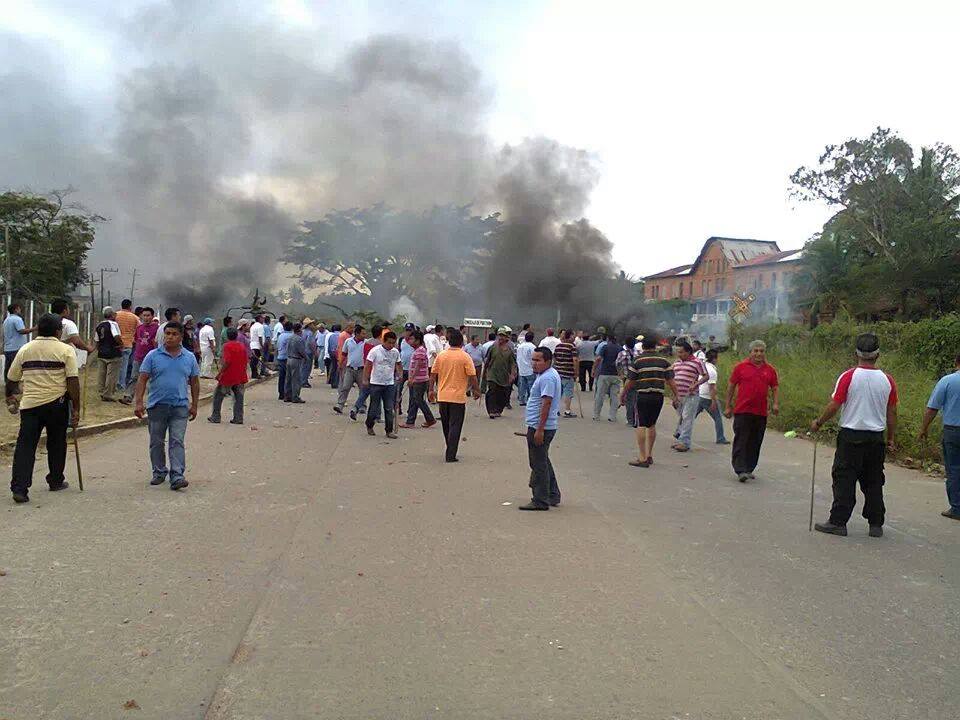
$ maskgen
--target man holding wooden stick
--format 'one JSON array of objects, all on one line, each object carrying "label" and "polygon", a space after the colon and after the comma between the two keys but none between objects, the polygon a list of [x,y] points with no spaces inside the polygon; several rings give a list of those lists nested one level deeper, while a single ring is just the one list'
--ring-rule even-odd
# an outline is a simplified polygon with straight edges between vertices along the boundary
[{"label": "man holding wooden stick", "polygon": [[[42,431],[46,429],[49,473],[46,478],[50,491],[58,491],[69,487],[64,475],[67,450],[67,427],[77,427],[80,410],[80,387],[76,355],[73,348],[59,340],[63,321],[60,316],[48,313],[40,317],[37,326],[38,338],[28,343],[20,349],[9,370],[6,392],[7,406],[14,407],[19,394],[20,427],[13,461],[11,487],[14,501],[19,504],[28,502],[37,449]],[[18,382],[23,390],[18,393]]]}]

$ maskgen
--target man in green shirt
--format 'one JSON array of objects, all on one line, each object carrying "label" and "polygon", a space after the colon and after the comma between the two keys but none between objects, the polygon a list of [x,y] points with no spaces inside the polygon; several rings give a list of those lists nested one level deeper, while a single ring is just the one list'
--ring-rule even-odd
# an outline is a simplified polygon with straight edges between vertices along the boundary
[{"label": "man in green shirt", "polygon": [[493,419],[500,417],[510,398],[513,383],[517,376],[518,369],[515,356],[509,344],[511,329],[507,326],[501,326],[498,330],[496,343],[487,351],[483,372],[482,392],[484,392],[486,407],[489,417]]}]

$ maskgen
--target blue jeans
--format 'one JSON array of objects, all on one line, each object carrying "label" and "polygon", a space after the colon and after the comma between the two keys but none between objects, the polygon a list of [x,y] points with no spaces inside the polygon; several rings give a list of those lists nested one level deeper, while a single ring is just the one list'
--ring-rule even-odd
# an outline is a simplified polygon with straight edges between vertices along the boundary
[{"label": "blue jeans", "polygon": [[518,381],[518,399],[520,404],[525,404],[529,398],[529,394],[536,377],[535,375],[524,376],[520,375]]},{"label": "blue jeans", "polygon": [[678,428],[678,443],[688,448],[691,448],[693,426],[699,406],[700,396],[695,392],[682,399],[680,407],[680,420]]},{"label": "blue jeans", "polygon": [[383,405],[385,428],[387,432],[394,432],[396,393],[396,385],[382,385],[370,384],[368,394],[370,401],[370,405],[365,423],[367,428],[373,428],[380,415],[380,406]]},{"label": "blue jeans", "polygon": [[[132,369],[132,356],[133,350],[131,348],[122,350],[118,382],[117,387],[118,390],[125,390],[129,383],[128,379],[130,370]],[[136,377],[132,378],[135,382]]]},{"label": "blue jeans", "polygon": [[712,402],[709,398],[700,397],[699,404],[696,414],[696,416],[705,411],[713,418],[715,426],[716,442],[718,443],[725,442],[724,428],[722,418],[722,412],[719,400],[718,399],[716,409],[712,411],[710,409]]},{"label": "blue jeans", "polygon": [[[364,387],[361,385],[358,397],[353,407],[353,411],[359,413],[365,409],[367,400],[370,394],[370,386]],[[358,371],[358,382],[362,379],[363,370]]]},{"label": "blue jeans", "polygon": [[311,372],[313,368],[314,359],[313,355],[308,355],[306,360],[302,361],[301,369],[300,382],[301,386],[308,383]]},{"label": "blue jeans", "polygon": [[126,389],[125,395],[129,398],[133,397],[138,379],[141,362],[131,359],[131,366],[132,370],[131,379]]},{"label": "blue jeans", "polygon": [[960,426],[944,425],[942,445],[946,475],[946,492],[951,509],[955,512],[960,513]]},{"label": "blue jeans", "polygon": [[148,409],[149,449],[153,478],[162,478],[168,476],[167,461],[164,446],[166,437],[169,431],[169,459],[170,463],[169,478],[172,483],[184,478],[185,466],[185,437],[189,416],[188,406],[177,406],[158,404]]}]

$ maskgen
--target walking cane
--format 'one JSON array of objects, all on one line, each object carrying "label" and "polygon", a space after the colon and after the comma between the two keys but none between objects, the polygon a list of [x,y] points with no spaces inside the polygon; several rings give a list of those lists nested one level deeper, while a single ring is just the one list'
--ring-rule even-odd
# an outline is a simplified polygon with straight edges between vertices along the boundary
[{"label": "walking cane", "polygon": [[82,472],[80,460],[78,440],[77,432],[77,428],[73,427],[73,441],[75,452],[77,471],[78,474],[79,490],[83,491],[84,489]]},{"label": "walking cane", "polygon": [[815,436],[813,446],[813,458],[811,484],[810,506],[808,532],[812,532],[813,528],[814,497],[815,487],[816,465],[818,440]]}]

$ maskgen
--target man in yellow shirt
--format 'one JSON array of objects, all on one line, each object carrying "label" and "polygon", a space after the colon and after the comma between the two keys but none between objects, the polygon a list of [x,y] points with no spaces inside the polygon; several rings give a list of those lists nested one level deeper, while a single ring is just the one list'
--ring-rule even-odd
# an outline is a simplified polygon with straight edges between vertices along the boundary
[{"label": "man in yellow shirt", "polygon": [[37,448],[42,430],[46,429],[49,473],[46,478],[50,491],[59,491],[69,486],[64,477],[67,449],[67,426],[76,427],[79,421],[80,386],[76,355],[73,347],[60,341],[62,322],[61,316],[48,313],[40,317],[37,327],[38,337],[21,348],[10,368],[6,390],[7,406],[16,402],[17,384],[21,384],[20,401],[20,426],[12,468],[11,489],[15,503],[28,503]]},{"label": "man in yellow shirt", "polygon": [[451,328],[449,336],[450,348],[439,353],[430,371],[430,403],[439,400],[439,409],[446,446],[445,462],[458,462],[457,453],[465,415],[466,397],[468,382],[479,402],[480,395],[475,366],[472,359],[463,349],[463,335],[457,330]]}]

